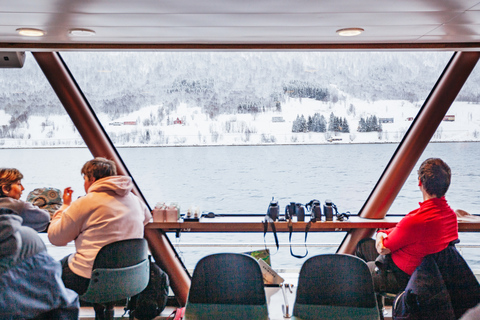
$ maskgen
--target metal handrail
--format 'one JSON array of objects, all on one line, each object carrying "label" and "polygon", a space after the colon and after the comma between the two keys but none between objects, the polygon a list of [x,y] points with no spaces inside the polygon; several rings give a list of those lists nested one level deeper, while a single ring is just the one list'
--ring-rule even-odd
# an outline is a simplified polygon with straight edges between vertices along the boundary
[{"label": "metal handrail", "polygon": [[[196,243],[181,243],[175,244],[174,242],[174,247],[193,247],[191,248],[200,247],[267,247],[271,248],[272,247],[276,248],[276,243],[266,243],[268,244],[262,243],[200,243],[202,244]],[[307,247],[330,247],[337,248],[340,244],[333,244],[311,243],[307,243]],[[306,245],[303,243],[292,243],[291,246],[294,247],[303,247]],[[290,247],[290,244],[279,244],[279,247]]]},{"label": "metal handrail", "polygon": [[[203,247],[265,247],[265,246],[269,248],[276,247],[276,243],[213,243],[174,243],[174,247],[181,247],[185,248],[192,247],[190,248]],[[307,247],[322,247],[329,248],[333,247],[335,248],[340,245],[337,243],[307,243]],[[480,244],[475,244],[456,244],[456,247],[460,249],[463,248],[480,248]],[[292,243],[291,246],[294,247],[304,247],[306,243]],[[279,244],[279,247],[289,247],[289,244]],[[75,247],[73,242],[67,245],[66,247]],[[56,246],[46,243],[46,247],[56,247]]]},{"label": "metal handrail", "polygon": [[[266,243],[268,244],[262,243],[200,243],[202,244],[196,243],[174,243],[175,247],[224,247],[265,247],[276,247],[276,243]],[[340,243],[307,243],[307,247],[327,247],[325,248],[334,247],[338,247]],[[458,248],[480,248],[480,244],[456,244],[455,246]],[[292,243],[291,246],[294,247],[304,247],[306,243]],[[290,244],[279,244],[279,247],[290,247]]]}]

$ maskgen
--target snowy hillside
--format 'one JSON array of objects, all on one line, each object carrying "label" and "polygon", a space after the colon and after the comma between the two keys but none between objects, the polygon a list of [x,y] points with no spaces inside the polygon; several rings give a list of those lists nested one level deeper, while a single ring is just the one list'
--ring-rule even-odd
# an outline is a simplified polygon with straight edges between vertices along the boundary
[{"label": "snowy hillside", "polygon": [[[346,99],[337,103],[323,102],[311,99],[299,99],[287,98],[280,111],[274,111],[252,114],[238,114],[220,115],[212,119],[207,115],[202,113],[200,107],[192,107],[182,103],[176,110],[159,122],[157,115],[162,106],[149,106],[124,116],[111,120],[111,115],[99,114],[100,121],[117,146],[194,146],[219,145],[302,144],[345,143],[395,143],[401,140],[419,110],[419,106],[405,101],[382,101],[368,102],[355,99]],[[0,146],[5,147],[43,147],[82,146],[83,142],[68,116],[55,115],[47,117],[34,116],[30,117],[28,126],[16,130],[25,139],[0,139]],[[477,104],[457,103],[449,110],[448,115],[455,115],[455,121],[443,121],[432,141],[480,141],[480,109]],[[331,113],[347,120],[350,129],[350,133],[330,132],[292,132],[293,121],[300,115],[306,118],[318,113],[329,119]],[[360,119],[375,115],[379,118],[392,119],[393,123],[382,123],[382,132],[357,132]],[[8,115],[2,115],[2,121],[8,122]]]},{"label": "snowy hillside", "polygon": [[[220,115],[213,120],[201,113],[199,108],[190,108],[183,104],[168,118],[159,125],[153,126],[141,125],[151,114],[155,114],[157,107],[145,108],[129,116],[119,119],[122,121],[137,120],[137,126],[113,126],[104,124],[106,129],[119,145],[159,145],[163,146],[180,145],[214,145],[287,144],[348,143],[372,143],[399,142],[403,137],[412,121],[407,119],[415,117],[420,107],[405,101],[378,101],[370,103],[353,99],[334,104],[321,102],[311,99],[287,99],[280,112],[273,111],[257,114]],[[480,108],[476,104],[457,103],[449,110],[448,115],[455,115],[455,121],[451,122],[443,121],[432,141],[480,141]],[[323,115],[328,119],[332,112],[338,117],[346,118],[350,128],[350,133],[320,132],[292,133],[292,125],[297,115],[312,116],[316,113]],[[382,132],[357,132],[358,123],[361,117],[367,117],[375,114],[379,118],[393,118],[393,123],[382,123]],[[354,106],[354,113],[348,113],[350,104]],[[177,118],[183,122],[180,124],[172,124]],[[124,140],[127,136],[129,141]]]},{"label": "snowy hillside", "polygon": [[[400,141],[451,56],[448,52],[190,52],[62,52],[63,58],[115,144],[121,146],[233,145],[347,143],[390,143]],[[84,146],[83,142],[33,58],[29,55],[23,69],[0,70],[0,147],[39,147]],[[448,114],[455,116],[455,121],[443,122],[434,137],[433,141],[476,141],[480,139],[480,85],[480,67],[471,75]],[[373,132],[362,132],[364,124],[371,116],[382,123]],[[315,121],[314,129],[306,124],[310,117]],[[329,128],[324,132],[324,120]]]}]

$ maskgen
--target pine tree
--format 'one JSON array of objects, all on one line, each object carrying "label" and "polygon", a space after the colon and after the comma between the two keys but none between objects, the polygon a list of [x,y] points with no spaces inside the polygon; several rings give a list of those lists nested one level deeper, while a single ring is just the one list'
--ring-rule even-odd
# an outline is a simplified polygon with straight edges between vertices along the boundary
[{"label": "pine tree", "polygon": [[349,133],[350,132],[348,123],[346,118],[344,118],[342,124],[342,132],[347,133]]},{"label": "pine tree", "polygon": [[322,115],[321,114],[319,121],[319,131],[317,132],[326,132],[327,130],[327,123],[325,117]]},{"label": "pine tree", "polygon": [[328,131],[335,131],[335,117],[333,113],[333,111],[330,115],[330,119],[328,129]]},{"label": "pine tree", "polygon": [[314,130],[314,125],[313,120],[311,116],[308,116],[307,127],[308,132],[312,132],[316,130]]},{"label": "pine tree", "polygon": [[311,131],[316,132],[325,132],[326,130],[326,122],[324,116],[319,114],[320,113],[315,113],[312,119],[312,127]]},{"label": "pine tree", "polygon": [[362,117],[361,116],[357,130],[359,132],[366,132],[366,123],[364,118]]},{"label": "pine tree", "polygon": [[302,115],[300,118],[300,132],[307,132],[308,130],[307,123],[305,118],[303,114]]},{"label": "pine tree", "polygon": [[382,130],[382,126],[375,115],[369,117],[368,116],[366,120],[362,117],[359,122],[359,125],[357,131],[360,132],[373,132],[371,131],[381,132]]},{"label": "pine tree", "polygon": [[293,121],[292,126],[292,132],[300,132],[301,128],[301,121],[299,115],[297,115],[297,118]]}]

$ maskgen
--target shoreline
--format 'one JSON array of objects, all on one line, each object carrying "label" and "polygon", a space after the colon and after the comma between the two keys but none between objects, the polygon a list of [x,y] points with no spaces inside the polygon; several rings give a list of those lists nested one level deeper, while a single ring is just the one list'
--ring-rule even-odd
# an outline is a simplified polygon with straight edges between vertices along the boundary
[{"label": "shoreline", "polygon": [[[168,148],[191,147],[257,147],[280,146],[297,146],[332,145],[354,145],[377,144],[400,144],[400,142],[375,142],[372,141],[368,142],[337,142],[315,143],[274,143],[252,144],[209,144],[211,145],[203,144],[193,144],[171,145],[123,145],[115,146],[115,148]],[[71,146],[67,145],[49,146],[18,146],[6,147],[0,145],[0,150],[15,149],[88,149],[88,146]],[[480,141],[472,140],[447,140],[443,141],[430,141],[430,143],[479,143]]]}]

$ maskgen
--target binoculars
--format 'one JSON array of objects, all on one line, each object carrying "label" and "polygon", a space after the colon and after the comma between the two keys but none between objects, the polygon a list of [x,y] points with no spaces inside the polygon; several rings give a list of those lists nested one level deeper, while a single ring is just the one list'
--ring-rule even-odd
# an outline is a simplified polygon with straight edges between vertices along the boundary
[{"label": "binoculars", "polygon": [[[322,211],[321,204],[319,200],[312,200],[304,206],[300,203],[292,202],[285,207],[285,219],[287,220],[291,219],[295,216],[297,217],[297,221],[305,221],[305,209],[310,212],[310,222],[322,221]],[[279,218],[280,207],[277,200],[272,199],[267,210],[267,217],[268,217],[275,221]],[[336,212],[336,207],[331,200],[327,199],[323,206],[323,214],[325,217],[325,221],[333,221],[334,209]]]},{"label": "binoculars", "polygon": [[300,203],[290,202],[290,204],[286,206],[285,211],[285,218],[286,220],[291,219],[294,217],[292,216],[297,216],[297,221],[305,221],[305,210],[304,206]]},{"label": "binoculars", "polygon": [[[320,201],[318,200],[313,200],[306,204],[306,209],[311,211],[311,220],[312,222],[321,221],[322,211],[320,205]],[[331,200],[327,199],[326,201],[325,199],[325,203],[323,206],[323,214],[325,217],[325,221],[333,221],[334,209],[335,206]]]},{"label": "binoculars", "polygon": [[267,217],[269,217],[274,221],[276,221],[278,219],[279,213],[280,208],[277,201],[272,198],[272,199],[267,210]]}]

